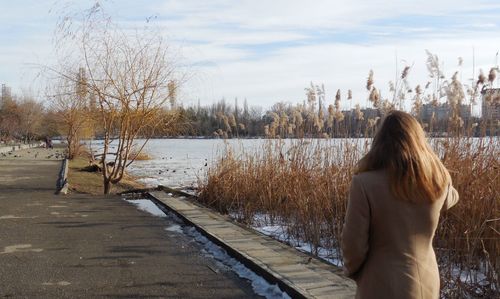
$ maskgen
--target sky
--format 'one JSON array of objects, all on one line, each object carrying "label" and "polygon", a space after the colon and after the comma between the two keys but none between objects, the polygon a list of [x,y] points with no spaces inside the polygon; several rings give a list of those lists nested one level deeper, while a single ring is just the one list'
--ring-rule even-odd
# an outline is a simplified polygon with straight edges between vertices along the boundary
[{"label": "sky", "polygon": [[[195,103],[210,104],[223,98],[230,102],[247,100],[248,104],[269,107],[279,100],[298,104],[306,98],[304,89],[312,83],[325,86],[327,103],[332,103],[338,88],[344,96],[350,88],[353,93],[353,100],[343,102],[343,109],[358,103],[365,107],[368,94],[365,87],[369,69],[374,71],[375,86],[382,91],[382,96],[388,96],[388,82],[398,77],[406,64],[412,66],[408,79],[411,86],[428,82],[426,63],[426,49],[438,56],[446,77],[450,78],[455,71],[460,71],[462,82],[470,84],[473,74],[477,75],[480,68],[486,72],[497,63],[500,46],[500,1],[496,0],[422,0],[418,1],[396,0],[392,1],[368,0],[311,0],[307,1],[289,0],[238,0],[108,0],[101,3],[114,22],[126,28],[148,24],[154,26],[181,55],[190,78],[182,87],[180,98],[186,105]],[[66,1],[60,0],[0,0],[0,82],[9,85],[18,94],[29,93],[38,94],[42,80],[37,80],[38,66],[53,62],[53,33],[59,12],[64,8],[79,9],[92,6],[95,0]],[[462,66],[457,65],[459,56],[464,60]]]}]

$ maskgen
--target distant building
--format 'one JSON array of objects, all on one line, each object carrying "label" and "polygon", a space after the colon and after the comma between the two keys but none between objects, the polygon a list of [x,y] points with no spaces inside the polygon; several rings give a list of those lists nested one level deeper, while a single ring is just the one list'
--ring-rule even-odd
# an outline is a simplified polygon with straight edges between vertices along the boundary
[{"label": "distant building", "polygon": [[421,110],[421,118],[423,121],[428,123],[432,119],[434,114],[434,120],[438,121],[443,120],[445,120],[449,118],[449,109],[448,105],[439,105],[435,106],[429,103],[425,104],[423,104]]},{"label": "distant building", "polygon": [[7,84],[2,84],[1,86],[0,103],[0,108],[2,107],[4,102],[7,98],[11,98],[11,88],[6,85]]},{"label": "distant building", "polygon": [[483,89],[481,92],[482,96],[482,100],[481,107],[482,108],[481,117],[486,120],[500,120],[500,88],[492,88],[490,89]]},{"label": "distant building", "polygon": [[361,109],[361,111],[363,114],[365,120],[372,119],[374,119],[379,116],[379,112],[378,109],[372,108],[363,108],[365,109]]},{"label": "distant building", "polygon": [[[421,114],[421,118],[423,122],[430,122],[434,113],[434,121],[446,121],[450,118],[451,114],[451,108],[448,103],[440,104],[436,106],[429,103],[422,105]],[[459,115],[464,121],[471,118],[471,109],[470,105],[466,105],[462,104],[459,108]]]},{"label": "distant building", "polygon": [[[374,119],[381,116],[378,110],[374,108],[362,108],[364,109],[360,109],[361,114],[362,112],[363,120]],[[346,119],[351,119],[352,121],[356,120],[356,112],[355,108],[350,110],[341,110],[344,115]]]}]

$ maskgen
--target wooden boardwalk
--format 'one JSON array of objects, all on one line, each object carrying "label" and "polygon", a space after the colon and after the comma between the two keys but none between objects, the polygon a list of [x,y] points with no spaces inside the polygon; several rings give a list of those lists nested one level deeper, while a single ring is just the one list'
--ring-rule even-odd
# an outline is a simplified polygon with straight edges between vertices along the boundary
[{"label": "wooden boardwalk", "polygon": [[248,267],[272,283],[276,283],[293,298],[354,298],[356,287],[354,282],[342,275],[342,271],[336,267],[309,256],[258,232],[239,225],[231,221],[226,217],[184,199],[166,193],[162,191],[158,191],[149,193],[155,203],[172,211],[185,221],[193,225],[212,241],[225,249],[230,254],[242,262]]}]

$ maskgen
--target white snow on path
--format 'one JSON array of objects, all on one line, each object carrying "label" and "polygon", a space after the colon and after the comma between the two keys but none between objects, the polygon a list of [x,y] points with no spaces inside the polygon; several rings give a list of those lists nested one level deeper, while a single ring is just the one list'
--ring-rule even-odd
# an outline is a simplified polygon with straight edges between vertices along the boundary
[{"label": "white snow on path", "polygon": [[166,231],[174,232],[182,234],[183,233],[184,233],[181,226],[177,224],[172,224],[174,225],[170,225],[170,226],[165,228]]},{"label": "white snow on path", "polygon": [[146,199],[141,199],[137,200],[126,200],[129,202],[135,205],[139,209],[146,212],[158,217],[166,217],[166,214],[160,209],[151,201]]},{"label": "white snow on path", "polygon": [[249,280],[255,293],[268,299],[292,299],[289,295],[281,290],[276,284],[271,284],[241,263],[227,254],[226,251],[205,237],[193,227],[185,225],[178,217],[171,213],[163,211],[151,201],[147,199],[141,199],[137,200],[126,200],[135,205],[139,209],[147,212],[155,216],[171,219],[177,223],[165,228],[166,231],[184,234],[192,238],[204,247],[203,248],[209,257],[211,257],[225,266],[231,269],[240,277]]}]

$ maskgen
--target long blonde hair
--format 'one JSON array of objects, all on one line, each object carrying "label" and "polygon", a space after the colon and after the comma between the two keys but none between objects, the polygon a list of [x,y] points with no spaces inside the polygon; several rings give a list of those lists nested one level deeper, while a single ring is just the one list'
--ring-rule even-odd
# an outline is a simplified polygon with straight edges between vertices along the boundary
[{"label": "long blonde hair", "polygon": [[432,202],[438,199],[443,193],[450,179],[449,173],[438,157],[433,151],[427,141],[423,130],[417,120],[407,113],[400,111],[392,111],[384,119],[374,138],[369,152],[359,161],[355,173],[384,169],[388,172],[391,190],[397,199],[415,202]]}]

